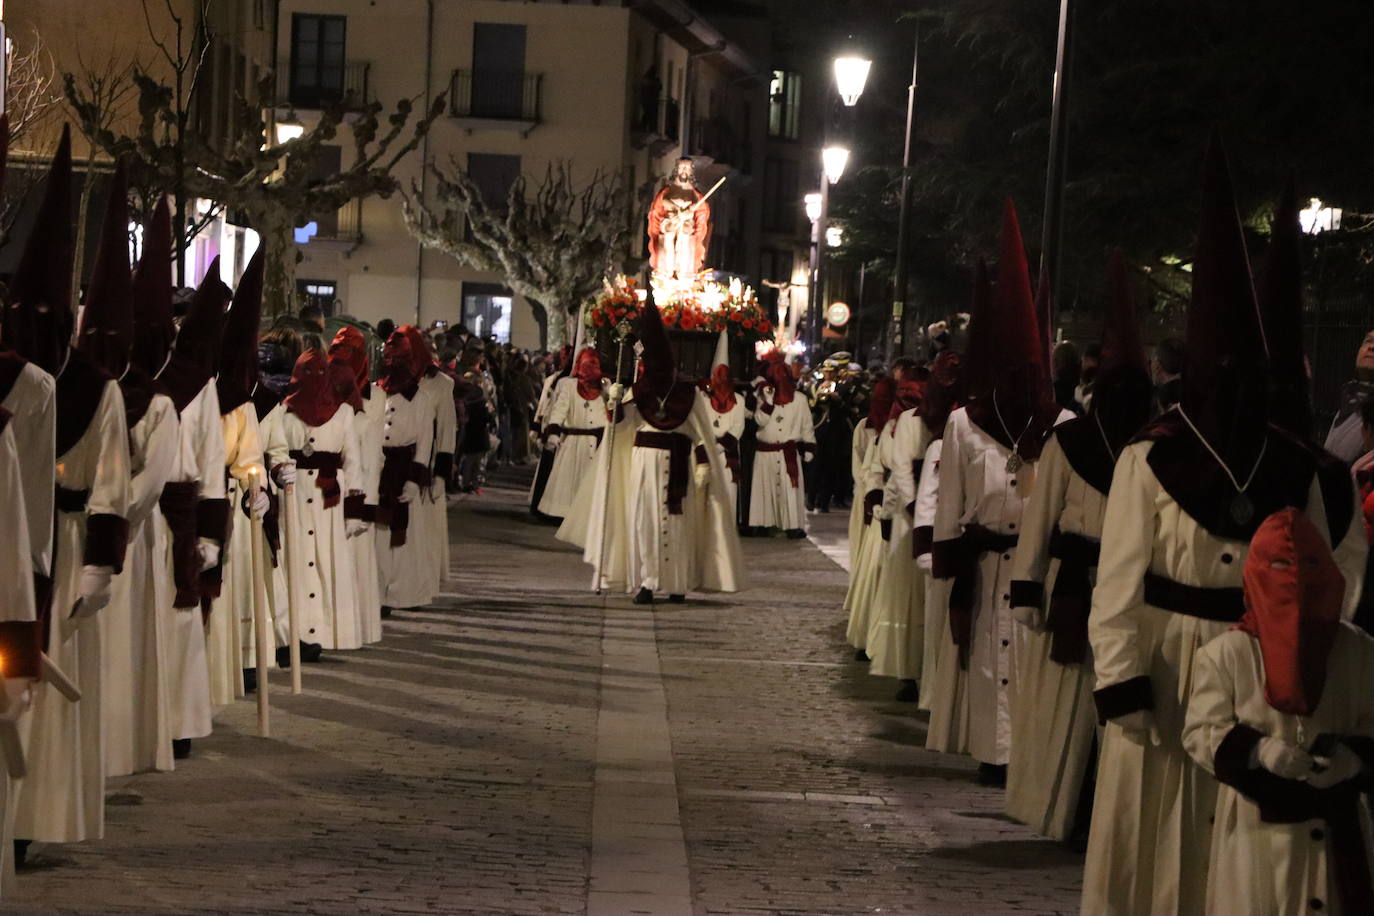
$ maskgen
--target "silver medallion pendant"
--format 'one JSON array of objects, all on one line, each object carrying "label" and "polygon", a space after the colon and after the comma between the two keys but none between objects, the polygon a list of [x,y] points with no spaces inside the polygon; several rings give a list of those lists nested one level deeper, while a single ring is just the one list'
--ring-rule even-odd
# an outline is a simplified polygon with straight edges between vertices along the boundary
[{"label": "silver medallion pendant", "polygon": [[309,457],[313,454],[315,450],[311,444],[308,442],[303,445],[300,451],[304,456]]},{"label": "silver medallion pendant", "polygon": [[1231,502],[1229,512],[1232,519],[1238,525],[1248,525],[1256,513],[1253,503],[1245,493],[1238,493]]},{"label": "silver medallion pendant", "polygon": [[1010,455],[1006,463],[1006,469],[1007,473],[1012,474],[1016,473],[1023,467],[1023,460],[1017,452],[1013,451]]}]

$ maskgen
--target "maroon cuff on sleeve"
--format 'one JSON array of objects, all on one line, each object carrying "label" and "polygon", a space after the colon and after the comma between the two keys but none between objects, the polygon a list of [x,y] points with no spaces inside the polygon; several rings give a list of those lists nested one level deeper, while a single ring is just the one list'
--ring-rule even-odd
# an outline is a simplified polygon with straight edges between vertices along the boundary
[{"label": "maroon cuff on sleeve", "polygon": [[702,445],[696,445],[694,452],[695,460],[696,464],[701,465],[709,463],[709,456],[704,446]]},{"label": "maroon cuff on sleeve", "polygon": [[229,523],[230,505],[228,499],[203,499],[198,502],[196,511],[197,525],[196,532],[198,537],[217,541],[223,543],[227,535]]},{"label": "maroon cuff on sleeve", "polygon": [[43,640],[42,622],[35,621],[10,621],[0,622],[0,675],[7,678],[41,678],[41,656]]},{"label": "maroon cuff on sleeve", "polygon": [[1245,784],[1252,768],[1250,761],[1254,749],[1264,736],[1254,728],[1238,723],[1226,735],[1218,746],[1214,756],[1214,771],[1218,780],[1233,787]]},{"label": "maroon cuff on sleeve", "polygon": [[1345,744],[1360,758],[1368,772],[1366,775],[1374,774],[1374,738],[1363,736],[1352,736],[1341,736],[1340,741]]},{"label": "maroon cuff on sleeve", "polygon": [[1026,580],[1014,580],[1009,585],[1010,601],[1011,607],[1032,607],[1040,609],[1044,609],[1044,588],[1043,583]]},{"label": "maroon cuff on sleeve", "polygon": [[562,435],[564,432],[564,427],[559,424],[553,424],[543,429],[541,437],[545,439],[551,436],[558,435]]},{"label": "maroon cuff on sleeve", "polygon": [[435,478],[447,481],[452,476],[453,458],[452,454],[448,452],[439,452],[436,457],[433,473]]},{"label": "maroon cuff on sleeve", "polygon": [[802,454],[812,454],[816,453],[816,444],[814,443],[802,441],[798,443],[797,448],[798,452]]},{"label": "maroon cuff on sleeve", "polygon": [[913,560],[924,555],[931,553],[933,544],[933,526],[918,526],[913,529]]},{"label": "maroon cuff on sleeve", "polygon": [[1101,723],[1136,711],[1149,710],[1154,708],[1151,680],[1147,675],[1141,675],[1094,691],[1094,700]]},{"label": "maroon cuff on sleeve", "polygon": [[345,519],[365,520],[365,496],[362,494],[352,494],[345,497],[343,501],[344,507],[344,515]]},{"label": "maroon cuff on sleeve", "polygon": [[83,565],[99,566],[112,568],[116,574],[122,572],[129,532],[128,520],[114,514],[94,514],[87,517],[87,528],[83,556]]},{"label": "maroon cuff on sleeve", "polygon": [[417,484],[422,487],[427,487],[430,483],[432,478],[429,470],[426,466],[417,462],[412,462],[410,468],[409,480]]},{"label": "maroon cuff on sleeve", "polygon": [[961,537],[937,541],[933,541],[931,546],[932,562],[932,575],[938,579],[951,579],[955,577],[962,571],[965,552]]}]

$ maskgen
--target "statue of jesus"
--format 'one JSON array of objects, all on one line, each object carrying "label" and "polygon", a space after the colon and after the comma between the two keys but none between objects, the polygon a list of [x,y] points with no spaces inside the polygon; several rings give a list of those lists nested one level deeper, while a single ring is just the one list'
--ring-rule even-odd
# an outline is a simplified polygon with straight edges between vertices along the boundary
[{"label": "statue of jesus", "polygon": [[694,162],[689,158],[680,158],[668,183],[656,194],[650,207],[648,225],[650,261],[654,275],[668,278],[689,279],[696,277],[703,267],[711,235],[710,207],[695,183]]}]

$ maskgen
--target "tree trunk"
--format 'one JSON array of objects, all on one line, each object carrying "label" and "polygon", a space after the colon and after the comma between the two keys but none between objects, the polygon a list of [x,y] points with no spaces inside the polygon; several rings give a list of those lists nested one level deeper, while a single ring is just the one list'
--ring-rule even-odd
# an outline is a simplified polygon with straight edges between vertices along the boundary
[{"label": "tree trunk", "polygon": [[570,327],[572,323],[568,312],[559,304],[562,298],[554,294],[542,300],[546,304],[542,305],[546,320],[547,337],[545,348],[552,351],[556,351],[565,344],[572,344],[574,329]]},{"label": "tree trunk", "polygon": [[253,219],[253,223],[261,238],[261,244],[266,245],[266,256],[262,310],[264,315],[271,317],[296,313],[295,275],[298,253],[290,220],[268,216]]}]

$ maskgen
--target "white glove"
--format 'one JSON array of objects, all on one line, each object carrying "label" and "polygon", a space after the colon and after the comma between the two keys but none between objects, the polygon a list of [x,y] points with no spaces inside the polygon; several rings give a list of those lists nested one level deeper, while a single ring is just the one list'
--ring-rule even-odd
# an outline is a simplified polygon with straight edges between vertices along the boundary
[{"label": "white glove", "polygon": [[274,468],[272,473],[277,484],[284,488],[295,484],[297,476],[297,470],[294,462],[284,462]]},{"label": "white glove", "polygon": [[625,392],[625,386],[618,381],[610,386],[609,391],[610,398],[615,402],[619,402],[623,399]]},{"label": "white glove", "polygon": [[1155,746],[1162,744],[1153,710],[1138,710],[1109,720],[1124,730],[1128,736],[1142,743],[1147,742]]},{"label": "white glove", "polygon": [[888,520],[891,516],[886,505],[879,503],[873,507],[872,516],[875,520]]},{"label": "white glove", "polygon": [[362,535],[367,531],[369,526],[367,522],[361,519],[346,519],[346,538],[353,538]]},{"label": "white glove", "polygon": [[1259,766],[1272,773],[1283,778],[1297,780],[1306,780],[1314,774],[1315,760],[1306,750],[1276,737],[1266,736],[1259,741],[1253,752],[1253,759]]},{"label": "white glove", "polygon": [[421,493],[419,485],[413,481],[408,481],[404,484],[402,492],[398,497],[398,502],[405,504],[418,501],[420,497]]},{"label": "white glove", "polygon": [[709,464],[696,464],[694,467],[694,477],[695,483],[698,488],[703,488],[708,485],[710,473],[710,468]]},{"label": "white glove", "polygon": [[270,509],[270,499],[265,490],[259,488],[249,501],[249,509],[251,518],[257,520],[261,520]]},{"label": "white glove", "polygon": [[1011,613],[1015,622],[1028,628],[1033,632],[1043,632],[1046,627],[1046,615],[1041,608],[1033,606],[1019,606],[1011,608]]},{"label": "white glove", "polygon": [[814,457],[814,454],[808,451],[802,453],[804,463],[808,463],[812,461]]},{"label": "white glove", "polygon": [[1313,759],[1321,769],[1309,776],[1306,781],[1315,788],[1326,789],[1347,781],[1359,775],[1363,768],[1363,761],[1345,743],[1339,742],[1329,757],[1317,757]]},{"label": "white glove", "polygon": [[0,678],[0,719],[15,721],[30,707],[32,699],[32,681],[28,678],[15,678]]},{"label": "white glove", "polygon": [[79,598],[72,612],[73,618],[84,619],[93,616],[108,605],[111,599],[113,571],[112,567],[85,565],[82,569],[79,581]]},{"label": "white glove", "polygon": [[556,451],[563,438],[559,435],[555,434],[549,436],[545,442],[545,450]]},{"label": "white glove", "polygon": [[200,557],[202,571],[212,568],[219,562],[221,551],[221,545],[213,540],[205,538],[199,538],[197,548]]},{"label": "white glove", "polygon": [[931,552],[926,552],[916,558],[916,565],[923,571],[929,573],[933,571],[933,561]]}]

